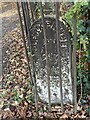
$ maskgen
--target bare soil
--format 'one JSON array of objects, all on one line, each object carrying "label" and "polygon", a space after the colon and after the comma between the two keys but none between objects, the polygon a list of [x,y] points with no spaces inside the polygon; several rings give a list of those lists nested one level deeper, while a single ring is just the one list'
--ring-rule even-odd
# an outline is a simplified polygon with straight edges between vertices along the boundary
[{"label": "bare soil", "polygon": [[2,72],[7,73],[7,68],[6,70],[7,66],[7,56],[6,52],[8,51],[9,44],[7,43],[9,43],[6,38],[7,35],[10,34],[11,31],[15,29],[19,26],[19,20],[18,16],[16,3],[6,2],[2,3],[1,2],[0,8],[1,14],[0,12],[0,17],[2,21],[2,62],[3,60],[2,68]]}]

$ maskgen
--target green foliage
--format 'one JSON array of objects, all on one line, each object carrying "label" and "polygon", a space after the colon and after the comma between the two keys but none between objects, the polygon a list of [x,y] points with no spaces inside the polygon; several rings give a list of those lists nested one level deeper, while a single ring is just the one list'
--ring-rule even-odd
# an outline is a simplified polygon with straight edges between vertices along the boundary
[{"label": "green foliage", "polygon": [[5,90],[3,90],[2,95],[3,98],[7,97],[7,91]]},{"label": "green foliage", "polygon": [[[74,19],[74,13],[77,13],[77,60],[78,58],[77,65],[77,79],[78,81],[77,84],[79,88],[81,83],[83,84],[83,92],[84,94],[88,94],[89,85],[88,76],[88,67],[87,69],[88,63],[88,54],[89,56],[88,50],[88,46],[90,39],[90,22],[89,17],[88,19],[89,14],[88,10],[90,9],[90,4],[87,2],[79,2],[81,3],[77,3],[69,10],[70,11],[66,13],[64,17],[70,26],[71,28],[72,37],[74,35],[73,31]],[[72,42],[73,44],[73,39]]]},{"label": "green foliage", "polygon": [[[1,95],[2,98],[9,99],[13,100],[14,103],[18,105],[21,101],[25,100],[30,103],[33,103],[34,101],[34,94],[32,90],[33,88],[33,86],[31,82],[29,76],[26,80],[24,79],[19,80],[21,79],[15,79],[15,78],[12,74],[8,74],[7,77],[7,83],[5,87],[5,89],[3,89],[3,91]],[[23,82],[20,82],[21,81]],[[18,84],[19,83],[21,84]]]},{"label": "green foliage", "polygon": [[22,99],[21,99],[20,95],[20,91],[16,89],[13,89],[14,96],[14,100],[18,102],[19,103],[20,103]]}]

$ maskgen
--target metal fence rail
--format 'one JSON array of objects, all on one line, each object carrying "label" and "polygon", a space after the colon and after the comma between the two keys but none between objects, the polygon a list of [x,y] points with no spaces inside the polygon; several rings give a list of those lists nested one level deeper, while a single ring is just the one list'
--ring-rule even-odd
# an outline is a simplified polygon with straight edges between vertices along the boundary
[{"label": "metal fence rail", "polygon": [[[53,27],[52,26],[53,31],[56,31],[54,36],[55,36],[56,39],[55,42],[56,45],[55,46],[56,50],[53,52],[58,52],[56,53],[52,53],[52,54],[56,54],[57,58],[56,66],[58,70],[57,69],[58,74],[57,75],[59,80],[60,96],[62,112],[64,111],[63,94],[63,87],[62,70],[61,68],[63,67],[62,62],[66,60],[63,60],[68,58],[69,57],[65,58],[61,56],[65,56],[69,56],[70,64],[71,78],[73,75],[74,81],[74,101],[74,110],[76,114],[77,99],[76,94],[76,14],[75,12],[74,19],[74,38],[73,53],[73,57],[72,55],[71,46],[71,42],[70,40],[64,41],[66,40],[63,40],[63,31],[66,36],[64,39],[71,39],[68,36],[68,35],[65,27],[63,27],[63,29],[61,28],[59,20],[60,15],[59,12],[59,8],[58,3],[52,3],[55,4],[55,15],[56,17],[51,21],[53,21],[53,26],[47,18],[47,20],[46,20],[43,9],[42,2],[39,2],[38,4],[40,8],[41,23],[39,23],[40,28],[41,27],[40,31],[41,30],[43,31],[43,35],[41,38],[43,42],[42,43],[44,47],[45,53],[45,58],[46,56],[45,62],[46,68],[47,82],[46,80],[48,87],[48,101],[49,111],[51,111],[51,98],[52,100],[51,94],[52,94],[50,89],[51,85],[51,83],[50,79],[51,71],[52,66],[50,66],[50,60],[56,55],[52,55],[51,59],[49,58],[50,56],[49,57],[48,36],[47,29],[51,28],[49,26],[50,23]],[[34,87],[35,99],[36,111],[38,111],[38,98],[37,85],[36,64],[38,60],[35,56],[38,52],[34,53],[35,52],[34,47],[38,48],[37,47],[37,45],[35,46],[36,42],[34,45],[33,42],[35,40],[32,40],[32,33],[31,31],[32,27],[31,27],[33,23],[33,27],[35,24],[35,18],[33,13],[34,11],[33,6],[34,4],[30,2],[26,1],[28,2],[17,2],[18,13],[19,15],[21,27],[23,39],[24,46],[27,60],[28,68],[30,76],[30,81],[33,83]],[[32,65],[30,65],[29,57],[28,56],[27,45],[26,45],[28,42],[29,52],[31,53]],[[41,60],[42,64],[44,64],[43,59],[43,55],[41,54],[41,50],[39,50],[39,55],[41,56]],[[62,54],[64,50],[64,52],[67,51],[68,53],[68,55],[66,53],[63,55]],[[37,36],[33,36],[38,38],[38,33]],[[60,34],[60,29],[62,30]],[[72,56],[74,59],[72,61]],[[38,21],[36,23],[38,23],[39,19]],[[65,28],[65,30],[63,30],[64,28]],[[52,63],[53,65],[55,64],[53,63]],[[54,21],[55,18],[55,23]],[[24,25],[23,23],[24,20]],[[63,23],[62,25],[64,26]],[[27,43],[26,41],[27,38]],[[38,27],[37,25],[36,27]],[[61,37],[60,35],[61,33]],[[44,41],[43,39],[44,37]],[[39,42],[38,44],[40,44]],[[63,42],[63,46],[62,44]],[[42,49],[41,47],[40,49]],[[51,55],[51,53],[49,54]],[[67,66],[66,64],[65,66]],[[54,44],[53,45],[54,47]]]},{"label": "metal fence rail", "polygon": [[59,82],[60,86],[60,95],[61,101],[61,105],[62,113],[64,109],[63,104],[63,98],[62,87],[62,83],[61,70],[61,42],[59,42],[59,27],[58,29],[59,23],[58,24],[59,18],[59,11],[58,7],[59,9],[58,3],[55,4],[56,8],[56,27],[57,41],[57,48],[58,56],[58,60],[59,74],[59,78],[60,84]]}]

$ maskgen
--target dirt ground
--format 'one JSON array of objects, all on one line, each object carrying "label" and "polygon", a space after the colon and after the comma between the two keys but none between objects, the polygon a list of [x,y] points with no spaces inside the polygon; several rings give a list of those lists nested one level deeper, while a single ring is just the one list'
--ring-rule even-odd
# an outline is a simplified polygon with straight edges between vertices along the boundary
[{"label": "dirt ground", "polygon": [[16,3],[2,3],[0,9],[2,9],[2,14],[1,12],[0,17],[2,20],[2,35],[4,38],[5,34],[6,34],[11,31],[17,27],[19,22],[18,19],[17,8]]},{"label": "dirt ground", "polygon": [[18,16],[16,3],[12,3],[8,2],[10,3],[5,2],[0,4],[0,9],[1,13],[0,14],[0,18],[2,22],[2,73],[6,73],[8,71],[7,68],[8,64],[7,66],[7,58],[6,60],[7,56],[6,52],[8,51],[8,47],[9,47],[8,41],[6,41],[6,37],[9,33],[10,35],[10,32],[17,28],[19,25],[19,20]]}]

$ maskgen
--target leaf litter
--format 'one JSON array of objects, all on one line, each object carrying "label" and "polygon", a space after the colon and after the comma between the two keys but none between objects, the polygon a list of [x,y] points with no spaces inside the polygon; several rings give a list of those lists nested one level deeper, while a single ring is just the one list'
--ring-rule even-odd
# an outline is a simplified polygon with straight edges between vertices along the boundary
[{"label": "leaf litter", "polygon": [[10,32],[3,37],[4,44],[7,44],[7,49],[6,54],[7,58],[4,60],[7,60],[6,71],[7,72],[3,72],[3,78],[2,76],[3,85],[2,89],[0,89],[1,94],[0,106],[0,119],[25,119],[36,120],[34,119],[40,120],[57,119],[57,120],[66,119],[77,119],[82,118],[80,119],[85,119],[89,120],[89,109],[90,95],[87,99],[83,99],[87,102],[83,104],[80,100],[80,102],[77,106],[77,113],[75,116],[73,113],[73,105],[69,104],[64,105],[64,109],[65,109],[64,113],[61,112],[61,107],[58,105],[52,105],[51,113],[48,112],[48,108],[47,104],[42,103],[42,101],[38,103],[38,114],[36,111],[34,101],[34,94],[32,90],[32,85],[30,81],[28,70],[27,63],[25,55],[24,49],[21,32],[20,28],[17,28]]}]

